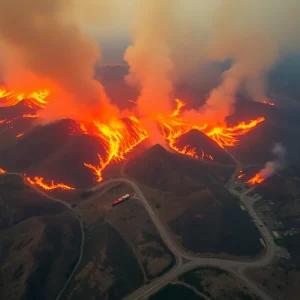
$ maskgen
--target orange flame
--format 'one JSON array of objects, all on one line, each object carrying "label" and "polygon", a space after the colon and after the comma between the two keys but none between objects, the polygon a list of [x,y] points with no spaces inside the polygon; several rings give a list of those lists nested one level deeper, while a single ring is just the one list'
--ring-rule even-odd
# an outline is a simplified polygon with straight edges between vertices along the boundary
[{"label": "orange flame", "polygon": [[5,174],[6,172],[4,169],[0,168],[0,174]]},{"label": "orange flame", "polygon": [[246,183],[250,184],[251,185],[259,184],[263,182],[266,179],[259,173],[257,173],[253,178],[249,179]]},{"label": "orange flame", "polygon": [[219,146],[223,148],[228,147],[232,147],[237,145],[239,141],[238,137],[245,134],[260,123],[266,119],[262,117],[255,120],[251,120],[249,123],[243,122],[240,123],[235,126],[231,127],[225,125],[211,128],[208,124],[204,124],[200,126],[195,125],[186,123],[181,116],[182,109],[186,104],[178,99],[176,99],[176,107],[173,112],[169,117],[165,117],[159,116],[158,121],[161,126],[162,132],[164,137],[167,141],[171,149],[175,151],[195,158],[202,159],[208,159],[213,160],[212,156],[208,154],[202,154],[200,158],[196,153],[196,149],[189,149],[189,145],[187,145],[181,149],[180,149],[175,146],[180,136],[192,129],[196,129],[204,133],[216,142]]},{"label": "orange flame", "polygon": [[239,174],[237,177],[239,179],[243,178],[245,175],[241,170]]},{"label": "orange flame", "polygon": [[39,186],[40,187],[46,190],[50,191],[59,189],[66,190],[75,190],[75,188],[69,186],[62,183],[54,183],[53,179],[50,183],[45,183],[43,177],[37,177],[37,176],[32,179],[30,177],[26,176],[25,177],[25,178],[30,184]]},{"label": "orange flame", "polygon": [[111,121],[109,125],[98,123],[100,122],[94,122],[98,132],[97,131],[96,135],[103,139],[105,143],[106,153],[106,157],[101,157],[101,155],[97,154],[99,161],[99,165],[97,166],[88,163],[84,163],[84,165],[92,170],[97,177],[97,181],[100,182],[103,180],[103,171],[111,162],[116,161],[120,161],[125,159],[125,154],[129,152],[136,146],[149,136],[146,131],[139,127],[139,121],[135,118],[130,118],[131,122],[131,125],[129,129],[122,120],[117,120]]},{"label": "orange flame", "polygon": [[224,148],[225,147],[232,147],[237,146],[237,145],[239,141],[238,137],[247,133],[248,132],[260,123],[266,120],[263,116],[255,120],[251,120],[249,123],[243,122],[242,122],[235,126],[231,127],[225,127],[227,126],[219,127],[215,127],[210,130],[204,130],[205,133],[211,138],[218,143],[220,147]]},{"label": "orange flame", "polygon": [[273,102],[266,101],[262,101],[262,103],[267,105],[274,106],[275,106],[275,103]]},{"label": "orange flame", "polygon": [[22,117],[25,118],[37,118],[40,116],[37,114],[23,114]]},{"label": "orange flame", "polygon": [[25,101],[25,105],[31,108],[45,108],[47,104],[46,98],[50,95],[50,91],[46,90],[38,91],[29,93],[12,91],[8,91],[7,89],[3,88],[0,87],[0,98],[1,102],[3,102],[5,106],[11,106],[15,105],[21,101],[26,99],[30,101]]},{"label": "orange flame", "polygon": [[22,137],[24,134],[25,133],[18,133],[16,136],[16,138]]}]

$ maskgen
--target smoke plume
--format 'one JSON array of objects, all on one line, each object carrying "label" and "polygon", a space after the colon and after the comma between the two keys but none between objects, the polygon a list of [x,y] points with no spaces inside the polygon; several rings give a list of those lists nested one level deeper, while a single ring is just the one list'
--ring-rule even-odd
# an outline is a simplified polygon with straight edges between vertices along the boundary
[{"label": "smoke plume", "polygon": [[278,60],[280,56],[290,53],[299,47],[299,43],[300,39],[297,31],[300,24],[300,1],[293,0],[283,3],[278,0],[273,1],[269,0],[260,1],[258,0],[249,1],[233,0],[223,0],[217,7],[214,14],[211,17],[212,20],[210,36],[210,40],[207,44],[204,56],[206,61],[217,61],[222,62],[231,58],[232,63],[231,68],[223,73],[221,84],[211,91],[204,106],[196,111],[191,111],[187,112],[186,117],[198,123],[213,122],[225,122],[225,118],[234,112],[234,105],[236,101],[236,94],[241,87],[245,87],[249,95],[256,101],[266,101],[266,74],[274,65]]},{"label": "smoke plume", "polygon": [[[49,86],[60,94],[52,99],[48,110],[69,112],[81,114],[85,111],[88,115],[98,107],[97,115],[104,118],[108,112],[117,114],[117,109],[112,107],[102,85],[93,79],[95,62],[101,57],[97,44],[81,31],[76,21],[76,2],[72,0],[29,0],[25,1],[13,0],[0,0],[0,43],[2,47],[2,51],[5,82],[9,85],[15,85],[21,88],[23,78],[24,82],[28,83],[28,76],[36,79],[38,88],[43,84]],[[89,1],[84,1],[87,7]],[[101,10],[98,15],[101,19]]]},{"label": "smoke plume", "polygon": [[128,48],[123,59],[130,65],[130,72],[126,79],[129,84],[140,87],[140,95],[137,102],[139,113],[143,116],[155,117],[160,114],[169,114],[171,111],[171,105],[170,100],[173,89],[171,78],[172,71],[174,67],[171,57],[171,43],[173,36],[173,25],[174,19],[173,8],[177,0],[168,0],[164,1],[158,0],[150,1],[137,1],[137,7],[135,13],[135,19],[132,26],[131,35],[133,44]]},{"label": "smoke plume", "polygon": [[284,169],[286,165],[285,156],[285,148],[280,143],[276,143],[272,151],[272,152],[274,156],[274,160],[267,162],[265,166],[259,173],[263,178],[267,178],[272,176],[278,172]]}]

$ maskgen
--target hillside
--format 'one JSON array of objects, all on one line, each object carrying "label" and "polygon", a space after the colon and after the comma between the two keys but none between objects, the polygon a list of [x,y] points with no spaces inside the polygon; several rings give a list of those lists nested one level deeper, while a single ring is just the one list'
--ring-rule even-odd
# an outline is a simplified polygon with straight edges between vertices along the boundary
[{"label": "hillside", "polygon": [[206,155],[210,155],[214,158],[214,162],[231,165],[234,164],[231,157],[227,154],[225,150],[221,148],[218,144],[203,133],[197,130],[191,130],[185,134],[179,137],[179,138],[175,144],[176,148],[183,149],[187,144],[188,146],[187,150],[195,149],[198,157],[202,157],[203,153]]},{"label": "hillside", "polygon": [[168,191],[177,191],[184,194],[183,187],[189,190],[195,187],[200,187],[209,182],[209,173],[213,173],[216,178],[222,182],[226,182],[232,172],[232,168],[219,166],[212,163],[209,164],[194,160],[184,156],[169,152],[160,145],[155,145],[128,162],[125,170],[127,174],[140,182],[152,188]]},{"label": "hillside", "polygon": [[0,298],[16,300],[21,299],[29,300],[33,299],[46,300],[50,300],[54,299],[64,284],[78,259],[81,237],[79,224],[76,218],[67,211],[65,207],[50,200],[38,194],[22,184],[19,177],[11,176],[1,176],[0,194],[1,196],[0,203],[1,219],[0,228]]},{"label": "hillside", "polygon": [[91,170],[84,166],[84,162],[99,165],[99,160],[97,156],[97,153],[103,156],[105,154],[103,146],[98,137],[87,135],[79,135],[77,136],[70,136],[66,144],[61,146],[58,150],[52,153],[37,165],[34,165],[26,170],[27,174],[38,175],[47,178],[55,179],[55,181],[62,182],[69,184],[78,188],[89,188],[95,180],[95,176]]},{"label": "hillside", "polygon": [[9,170],[22,172],[29,168],[39,164],[51,154],[59,149],[59,148],[68,143],[70,136],[70,132],[75,131],[80,132],[77,125],[73,120],[65,119],[50,124],[37,126],[20,138],[13,144],[7,147],[0,152],[0,164],[2,168]]}]

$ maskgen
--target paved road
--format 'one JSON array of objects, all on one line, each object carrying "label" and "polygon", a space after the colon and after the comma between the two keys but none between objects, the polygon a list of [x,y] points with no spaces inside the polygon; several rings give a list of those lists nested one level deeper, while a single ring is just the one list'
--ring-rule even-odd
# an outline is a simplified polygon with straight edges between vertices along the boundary
[{"label": "paved road", "polygon": [[[151,218],[162,238],[165,243],[173,253],[176,258],[176,264],[170,271],[163,276],[142,287],[130,295],[125,299],[146,299],[171,281],[171,280],[184,273],[195,268],[209,266],[223,269],[231,273],[242,280],[252,291],[265,300],[269,300],[273,299],[245,276],[245,271],[251,268],[258,268],[266,266],[271,262],[275,255],[275,245],[273,239],[268,230],[265,226],[258,228],[266,243],[266,254],[262,257],[258,259],[244,262],[212,258],[201,258],[186,252],[175,243],[170,235],[151,207],[143,194],[135,182],[125,178],[117,178],[106,183],[102,183],[92,189],[96,191],[107,184],[113,182],[124,182],[132,186],[138,198],[143,204]],[[261,222],[254,210],[253,207],[254,200],[250,197],[234,193],[238,196],[248,211],[251,217],[257,221],[257,223]],[[183,258],[191,261],[183,265]]]},{"label": "paved road", "polygon": [[[260,232],[266,243],[266,254],[262,257],[258,259],[246,262],[212,258],[203,258],[190,254],[176,244],[164,226],[155,213],[136,183],[126,178],[115,178],[101,183],[90,189],[92,191],[96,193],[104,187],[114,182],[123,182],[132,186],[138,198],[144,206],[165,243],[176,258],[176,264],[169,272],[137,290],[125,298],[128,299],[146,299],[159,290],[175,278],[184,273],[199,267],[211,267],[220,268],[229,272],[242,280],[252,291],[265,300],[271,300],[272,298],[245,276],[245,271],[251,268],[258,268],[266,266],[271,262],[275,255],[275,245],[272,237],[267,228],[258,226]],[[55,300],[58,300],[62,294],[75,273],[82,259],[85,237],[81,217],[72,209],[70,205],[59,199],[49,196],[42,191],[28,183],[27,185],[34,189],[39,193],[52,200],[61,203],[71,210],[80,223],[82,234],[82,239],[80,256],[74,269],[64,287]],[[237,194],[234,190],[230,190],[234,195],[239,197],[250,215],[257,223],[261,222],[253,208],[254,200],[250,197],[243,195]],[[183,258],[190,261],[183,265]],[[23,175],[18,173],[5,173],[18,175],[23,177]]]}]

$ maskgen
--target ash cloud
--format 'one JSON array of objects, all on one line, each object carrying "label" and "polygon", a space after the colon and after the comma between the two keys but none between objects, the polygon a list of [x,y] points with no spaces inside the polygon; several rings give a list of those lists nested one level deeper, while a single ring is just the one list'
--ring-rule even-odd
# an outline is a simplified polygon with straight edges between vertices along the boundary
[{"label": "ash cloud", "polygon": [[[62,110],[81,114],[85,111],[88,115],[96,105],[98,109],[98,115],[104,118],[108,111],[117,113],[117,109],[111,105],[102,85],[93,79],[95,62],[100,59],[100,52],[96,43],[81,31],[80,27],[76,20],[80,13],[77,0],[29,0],[25,1],[13,0],[0,0],[0,43],[2,47],[4,74],[4,79],[11,88],[15,86],[21,87],[23,82],[28,83],[28,76],[35,79],[37,87],[43,82],[44,87],[48,84],[57,91],[61,91],[60,97],[53,97],[49,108],[54,114],[58,107]],[[85,1],[85,7],[89,6],[89,1]],[[101,19],[101,11],[99,11],[98,19]],[[84,10],[84,19],[88,10]]]},{"label": "ash cloud", "polygon": [[259,173],[263,178],[267,178],[270,177],[274,175],[278,172],[282,170],[286,167],[286,161],[285,157],[286,155],[286,151],[283,145],[279,143],[276,143],[272,151],[273,156],[274,154],[274,159],[271,161],[267,162],[265,166]]}]

